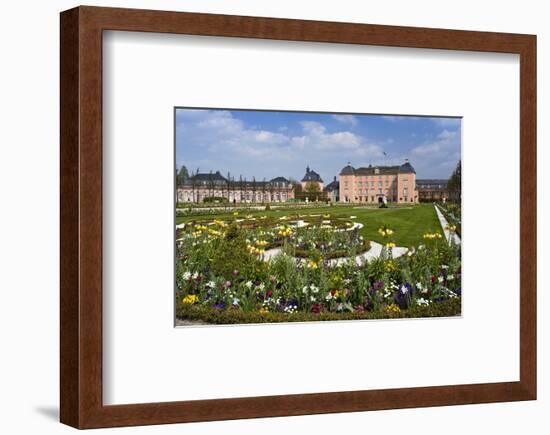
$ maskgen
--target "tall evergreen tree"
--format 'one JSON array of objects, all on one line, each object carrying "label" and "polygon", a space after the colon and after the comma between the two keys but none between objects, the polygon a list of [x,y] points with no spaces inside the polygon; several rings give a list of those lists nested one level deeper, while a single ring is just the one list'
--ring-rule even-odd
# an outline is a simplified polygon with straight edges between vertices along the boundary
[{"label": "tall evergreen tree", "polygon": [[188,178],[189,178],[189,174],[187,169],[185,165],[182,165],[180,169],[177,173],[176,179],[177,185],[183,185]]},{"label": "tall evergreen tree", "polygon": [[449,179],[447,188],[449,195],[449,199],[456,202],[461,202],[461,161],[460,159],[455,169]]}]

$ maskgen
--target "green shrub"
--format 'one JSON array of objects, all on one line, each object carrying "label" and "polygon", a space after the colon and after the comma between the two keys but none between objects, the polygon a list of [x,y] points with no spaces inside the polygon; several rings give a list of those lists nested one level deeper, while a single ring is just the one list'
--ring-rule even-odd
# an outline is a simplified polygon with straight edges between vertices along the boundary
[{"label": "green shrub", "polygon": [[[348,250],[341,249],[343,250],[337,250],[325,253],[323,256],[326,259],[332,259],[346,257],[348,254]],[[294,256],[300,258],[312,258],[312,250],[306,250],[300,249],[296,248],[294,252]],[[370,250],[371,244],[369,240],[364,240],[361,245],[357,250],[356,255],[359,255],[366,252]]]},{"label": "green shrub", "polygon": [[220,241],[215,251],[211,262],[210,269],[215,276],[219,276],[229,280],[235,270],[239,271],[242,276],[252,276],[254,271],[254,267],[258,260],[248,251],[247,244],[242,232],[236,224],[232,224],[228,229],[225,235]]}]

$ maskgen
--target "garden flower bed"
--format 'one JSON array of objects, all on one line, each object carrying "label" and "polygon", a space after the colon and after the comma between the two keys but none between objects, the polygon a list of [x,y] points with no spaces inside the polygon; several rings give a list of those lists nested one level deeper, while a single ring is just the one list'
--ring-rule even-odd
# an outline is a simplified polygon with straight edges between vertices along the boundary
[{"label": "garden flower bed", "polygon": [[[460,314],[461,282],[460,248],[446,242],[444,238],[425,234],[424,243],[400,258],[393,258],[393,229],[381,227],[379,233],[386,240],[380,256],[364,264],[357,264],[355,257],[369,248],[370,244],[359,235],[358,228],[352,218],[327,215],[296,215],[277,217],[234,216],[229,219],[189,223],[177,230],[176,293],[177,314],[179,318],[196,319],[214,323],[255,323],[265,321],[294,321],[375,318],[447,316]],[[280,252],[267,261],[264,257],[265,250],[278,247]],[[334,256],[345,258],[335,266],[330,264]]]},{"label": "garden flower bed", "polygon": [[375,312],[367,311],[359,311],[339,313],[327,312],[314,313],[306,312],[299,312],[289,315],[283,312],[248,312],[237,309],[222,310],[203,305],[196,305],[186,304],[179,301],[176,306],[176,314],[178,318],[194,321],[199,321],[214,324],[239,324],[262,323],[297,322],[318,321],[393,319],[404,318],[454,317],[461,314],[461,298],[455,298],[428,306],[417,306],[408,310]]}]

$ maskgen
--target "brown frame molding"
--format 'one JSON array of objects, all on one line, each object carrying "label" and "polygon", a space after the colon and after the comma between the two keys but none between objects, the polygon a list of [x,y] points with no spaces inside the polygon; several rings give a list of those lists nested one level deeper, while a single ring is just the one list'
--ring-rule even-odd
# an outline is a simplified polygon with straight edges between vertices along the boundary
[{"label": "brown frame molding", "polygon": [[[60,170],[61,184],[60,297],[61,346],[60,421],[77,428],[92,428],[326,413],[529,400],[536,400],[536,36],[528,35],[297,20],[81,6],[61,13],[61,61],[60,104],[61,151]],[[520,146],[521,202],[529,205],[520,209],[520,382],[512,382],[258,397],[104,406],[102,400],[102,30],[115,30],[285,40],[359,44],[384,46],[513,53],[520,54]]]}]

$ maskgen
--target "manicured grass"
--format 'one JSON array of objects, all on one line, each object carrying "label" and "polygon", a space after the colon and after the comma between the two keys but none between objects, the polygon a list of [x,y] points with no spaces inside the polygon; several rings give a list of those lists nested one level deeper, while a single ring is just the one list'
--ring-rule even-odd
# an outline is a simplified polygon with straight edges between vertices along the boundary
[{"label": "manicured grass", "polygon": [[[391,238],[398,246],[407,247],[416,246],[423,242],[423,234],[437,232],[443,234],[433,204],[416,204],[418,205],[397,206],[384,209],[366,207],[358,205],[339,205],[331,207],[326,207],[283,210],[257,211],[240,211],[238,217],[244,217],[249,215],[258,216],[280,216],[300,214],[313,214],[328,213],[340,216],[356,216],[353,220],[364,225],[360,233],[367,239],[381,243],[386,240],[378,233],[378,229],[384,225],[395,231]],[[231,218],[236,218],[231,212],[217,214],[180,216],[175,219],[177,224],[184,222]]]}]

